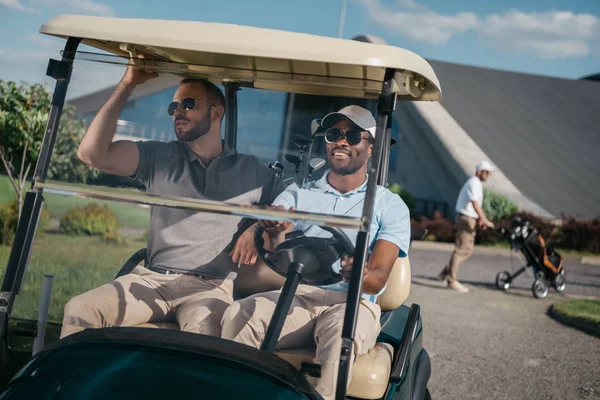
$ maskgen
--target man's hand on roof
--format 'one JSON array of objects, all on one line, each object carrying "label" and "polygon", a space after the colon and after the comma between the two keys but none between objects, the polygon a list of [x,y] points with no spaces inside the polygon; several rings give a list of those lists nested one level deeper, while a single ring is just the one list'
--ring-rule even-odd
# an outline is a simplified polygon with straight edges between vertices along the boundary
[{"label": "man's hand on roof", "polygon": [[[142,84],[151,79],[158,77],[159,73],[141,69],[138,65],[137,67],[136,64],[141,64],[134,59],[130,59],[126,72],[123,78],[123,82],[129,85],[136,86]],[[144,56],[144,54],[140,54],[139,58],[153,60],[154,58],[150,56]]]}]

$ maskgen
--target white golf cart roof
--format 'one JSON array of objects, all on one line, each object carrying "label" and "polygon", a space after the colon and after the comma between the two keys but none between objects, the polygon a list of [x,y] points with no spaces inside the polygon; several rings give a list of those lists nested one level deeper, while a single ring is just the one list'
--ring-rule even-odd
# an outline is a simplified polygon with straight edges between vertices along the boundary
[{"label": "white golf cart roof", "polygon": [[[40,33],[64,38],[74,37],[83,39],[82,43],[121,57],[144,53],[154,56],[159,61],[153,62],[143,61],[145,67],[174,73],[185,76],[203,76],[219,83],[226,81],[236,81],[244,85],[262,89],[309,94],[363,98],[376,98],[381,91],[386,67],[398,69],[393,90],[399,99],[436,101],[441,100],[441,90],[439,82],[432,68],[424,59],[412,52],[393,46],[376,44],[261,28],[215,23],[163,20],[113,18],[71,15],[59,15],[42,25]],[[119,58],[120,63],[127,62]]]}]

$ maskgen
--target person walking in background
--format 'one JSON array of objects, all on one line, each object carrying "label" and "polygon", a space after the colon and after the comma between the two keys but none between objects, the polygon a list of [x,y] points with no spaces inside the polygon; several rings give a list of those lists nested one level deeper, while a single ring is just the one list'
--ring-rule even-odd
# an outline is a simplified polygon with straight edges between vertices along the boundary
[{"label": "person walking in background", "polygon": [[483,184],[490,176],[495,169],[490,162],[484,160],[477,163],[475,175],[469,178],[462,187],[457,200],[455,209],[457,214],[456,225],[457,230],[455,244],[455,248],[448,263],[441,272],[439,276],[442,281],[450,288],[462,293],[468,292],[468,288],[462,285],[457,279],[457,274],[460,263],[468,259],[473,252],[476,233],[476,227],[478,223],[483,229],[493,228],[494,224],[488,220],[482,208],[483,198]]}]

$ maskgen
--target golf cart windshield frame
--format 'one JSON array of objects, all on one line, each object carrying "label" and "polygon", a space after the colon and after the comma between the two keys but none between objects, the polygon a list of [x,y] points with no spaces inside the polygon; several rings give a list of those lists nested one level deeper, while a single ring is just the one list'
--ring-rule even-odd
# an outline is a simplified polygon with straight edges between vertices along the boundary
[{"label": "golf cart windshield frame", "polygon": [[[147,196],[143,200],[120,193],[45,182],[74,61],[78,45],[82,42],[82,38],[68,37],[60,62],[50,59],[47,75],[57,80],[48,122],[35,171],[31,189],[26,195],[22,213],[2,285],[0,296],[0,333],[6,338],[7,322],[11,312],[15,297],[21,290],[29,259],[34,236],[44,200],[42,191],[46,190],[98,198],[188,209],[264,219],[283,219],[295,221],[309,221],[316,224],[350,228],[358,230],[354,263],[348,294],[342,334],[342,345],[336,395],[339,400],[345,398],[347,377],[361,295],[363,271],[368,250],[370,221],[372,217],[377,184],[386,185],[391,133],[391,115],[395,108],[398,89],[398,69],[386,67],[378,101],[378,109],[376,135],[373,152],[368,171],[369,177],[361,219],[295,211],[275,211],[257,207],[249,208],[218,202],[201,201],[197,200]],[[236,143],[237,107],[236,93],[240,86],[237,82],[224,82],[227,112],[226,127],[226,142],[234,148]]]}]

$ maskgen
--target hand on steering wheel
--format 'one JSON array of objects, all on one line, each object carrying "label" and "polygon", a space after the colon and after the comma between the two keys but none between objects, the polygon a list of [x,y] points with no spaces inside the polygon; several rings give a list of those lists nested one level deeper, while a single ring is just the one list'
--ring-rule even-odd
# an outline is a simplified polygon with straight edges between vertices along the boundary
[{"label": "hand on steering wheel", "polygon": [[[340,260],[341,272],[342,277],[345,282],[350,282],[351,276],[354,260],[353,256],[349,256],[345,253]],[[367,272],[367,270],[365,267],[363,277],[363,279]]]},{"label": "hand on steering wheel", "polygon": [[[315,237],[306,237],[302,231],[289,232],[282,241],[271,251],[265,249],[263,235],[264,231],[262,222],[256,230],[255,242],[259,256],[268,266],[280,275],[286,276],[291,263],[302,264],[302,281],[307,284],[318,285],[324,285],[336,283],[342,281],[344,277],[340,274],[333,271],[332,266],[337,260],[345,256],[350,258],[354,253],[354,245],[341,229],[328,227],[320,227],[333,235],[329,238]],[[351,265],[346,257],[346,270],[351,271]]]}]

